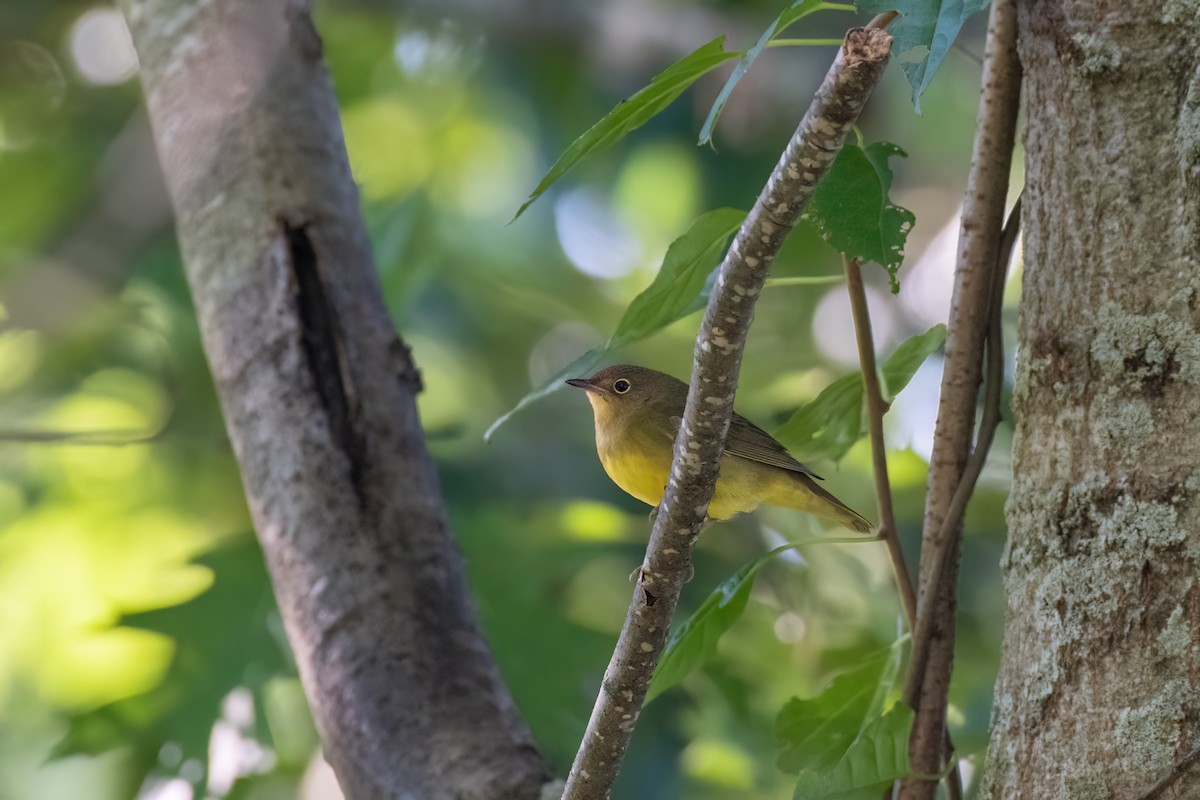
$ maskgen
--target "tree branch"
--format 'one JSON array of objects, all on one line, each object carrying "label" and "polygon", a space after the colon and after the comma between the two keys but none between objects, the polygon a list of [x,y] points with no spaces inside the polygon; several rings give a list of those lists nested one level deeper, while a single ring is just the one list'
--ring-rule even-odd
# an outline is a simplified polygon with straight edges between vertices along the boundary
[{"label": "tree branch", "polygon": [[890,52],[891,37],[881,30],[851,29],[835,61],[778,164],[723,261],[698,334],[690,390],[675,448],[671,475],[651,535],[639,582],[563,795],[564,800],[598,800],[609,797],[643,703],[648,682],[667,639],[668,630],[715,485],[731,415],[742,354],[756,299],[764,283],[771,263],[805,207],[819,181],[834,160],[882,73]]},{"label": "tree branch", "polygon": [[[930,560],[930,580],[926,591],[933,597],[942,589],[945,579],[945,569],[955,529],[959,527],[978,478],[986,462],[989,450],[1001,418],[1000,403],[1003,384],[1003,347],[1001,326],[1005,277],[1020,226],[1021,202],[1019,197],[1011,210],[1004,230],[993,279],[986,344],[988,369],[983,409],[975,444],[944,519],[938,545]],[[915,703],[926,666],[936,607],[929,605],[922,608],[915,625],[906,700]]]},{"label": "tree branch", "polygon": [[460,556],[451,538],[436,475],[414,405],[420,376],[387,315],[345,150],[336,102],[321,57],[321,43],[303,0],[121,0],[139,56],[142,79],[206,352],[285,626],[324,747],[345,794],[351,798],[452,797],[475,800],[533,800],[551,778],[500,679],[475,617]]},{"label": "tree branch", "polygon": [[[909,669],[913,687],[905,696],[917,712],[910,740],[910,761],[915,774],[938,774],[944,768],[945,718],[952,667],[957,597],[956,590],[961,518],[947,522],[954,495],[962,481],[971,447],[983,355],[1013,151],[1020,90],[1021,69],[1016,51],[1016,0],[994,0],[991,6],[982,77],[983,84],[971,168],[961,222],[960,239],[939,408],[930,468],[922,547],[919,606],[931,609],[925,669]],[[932,800],[936,788],[933,782],[913,777],[902,782],[898,800]],[[943,545],[945,549],[936,595],[929,590],[934,578],[934,561]]]}]

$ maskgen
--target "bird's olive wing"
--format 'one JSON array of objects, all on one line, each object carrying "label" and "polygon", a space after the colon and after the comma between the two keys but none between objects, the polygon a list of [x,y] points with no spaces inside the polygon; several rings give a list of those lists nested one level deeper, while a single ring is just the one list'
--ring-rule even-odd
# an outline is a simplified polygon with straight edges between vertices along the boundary
[{"label": "bird's olive wing", "polygon": [[[725,453],[806,475],[819,480],[824,480],[790,455],[785,447],[776,440],[768,433],[740,415],[735,413],[731,421],[731,426],[725,443]],[[682,418],[675,416],[670,418],[671,426],[670,430],[665,432],[673,442]]]},{"label": "bird's olive wing", "polygon": [[774,466],[820,479],[820,477],[790,455],[785,447],[776,440],[771,435],[740,415],[734,413],[725,447],[727,453],[751,460]]}]

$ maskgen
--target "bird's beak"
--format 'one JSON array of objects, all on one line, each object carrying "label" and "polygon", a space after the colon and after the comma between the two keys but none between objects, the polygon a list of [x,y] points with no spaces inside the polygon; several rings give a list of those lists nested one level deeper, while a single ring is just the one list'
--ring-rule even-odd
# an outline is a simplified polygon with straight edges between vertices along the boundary
[{"label": "bird's beak", "polygon": [[602,393],[602,387],[586,379],[568,379],[564,382],[574,387],[582,389],[590,393]]}]

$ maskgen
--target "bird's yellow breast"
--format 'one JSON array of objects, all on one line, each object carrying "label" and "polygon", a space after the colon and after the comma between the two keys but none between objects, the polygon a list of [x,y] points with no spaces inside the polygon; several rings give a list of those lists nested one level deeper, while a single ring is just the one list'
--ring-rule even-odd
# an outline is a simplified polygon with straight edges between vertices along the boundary
[{"label": "bird's yellow breast", "polygon": [[[663,498],[673,458],[673,442],[664,436],[644,437],[617,426],[597,425],[597,451],[606,473],[623,491],[652,506],[657,506]],[[717,484],[707,515],[713,519],[725,519],[754,510],[764,502],[779,502],[784,496],[795,492],[795,487],[782,470],[734,456],[723,457]]]}]

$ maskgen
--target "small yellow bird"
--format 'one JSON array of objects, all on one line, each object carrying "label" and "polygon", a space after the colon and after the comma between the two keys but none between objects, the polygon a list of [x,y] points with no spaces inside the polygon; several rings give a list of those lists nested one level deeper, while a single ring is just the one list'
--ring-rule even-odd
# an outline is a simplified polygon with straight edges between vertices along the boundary
[{"label": "small yellow bird", "polygon": [[[689,385],[673,377],[650,369],[628,365],[619,365],[606,368],[587,379],[569,379],[565,383],[585,390],[594,412],[597,450],[605,471],[623,491],[656,508],[663,498],[673,458],[673,446],[686,404]],[[865,533],[873,528],[870,522],[816,484],[817,476],[790,455],[778,441],[746,419],[734,413],[728,433],[716,488],[708,509],[709,518],[720,521],[754,509],[765,503],[801,510]]]}]

